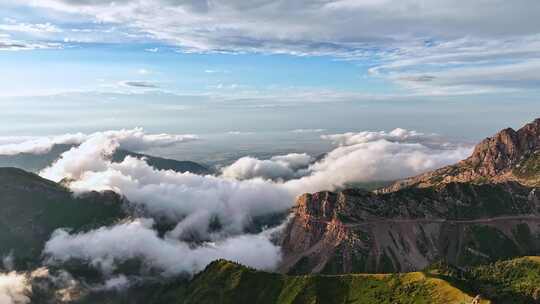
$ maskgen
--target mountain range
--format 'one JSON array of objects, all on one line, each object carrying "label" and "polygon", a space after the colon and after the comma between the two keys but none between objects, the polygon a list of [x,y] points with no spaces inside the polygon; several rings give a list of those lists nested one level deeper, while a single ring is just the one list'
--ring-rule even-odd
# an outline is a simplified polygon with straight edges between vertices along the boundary
[{"label": "mountain range", "polygon": [[[61,154],[76,146],[75,145],[61,144],[54,144],[48,152],[42,154],[26,153],[21,153],[13,155],[0,155],[0,167],[14,167],[33,172],[38,172],[49,166],[61,156]],[[182,161],[143,154],[121,149],[117,149],[110,158],[114,162],[121,162],[128,156],[138,158],[145,158],[148,164],[159,170],[172,170],[178,172],[188,172],[205,175],[213,173],[213,170],[206,166],[192,161]]]},{"label": "mountain range", "polygon": [[[282,251],[282,260],[276,273],[255,270],[230,261],[218,260],[211,263],[203,271],[191,278],[181,276],[158,280],[154,278],[139,281],[123,291],[95,291],[80,294],[69,303],[265,303],[483,303],[540,303],[540,141],[540,118],[518,130],[505,129],[478,144],[471,156],[459,163],[399,181],[374,191],[351,188],[336,192],[324,191],[299,195],[278,241]],[[127,199],[111,191],[74,195],[66,187],[20,169],[0,167],[0,256],[12,258],[16,271],[31,270],[38,266],[44,244],[56,228],[66,228],[76,233],[127,219],[134,213],[127,208]],[[119,162],[127,156],[142,158],[156,168],[207,174],[212,170],[195,163],[171,160],[120,150],[112,156],[112,161]],[[0,158],[0,163],[14,165],[24,162],[28,171],[40,171],[70,146],[56,146],[39,161],[28,155]],[[49,294],[47,283],[35,279],[32,303],[55,303],[56,294]],[[83,265],[72,264],[68,267],[84,279],[93,280],[98,276]]]}]

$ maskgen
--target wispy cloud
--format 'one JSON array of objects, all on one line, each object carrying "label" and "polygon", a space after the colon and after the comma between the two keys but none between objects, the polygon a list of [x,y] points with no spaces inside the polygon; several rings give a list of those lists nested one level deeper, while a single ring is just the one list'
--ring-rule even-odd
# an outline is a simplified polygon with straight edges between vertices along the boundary
[{"label": "wispy cloud", "polygon": [[0,36],[0,51],[24,51],[40,49],[59,49],[63,47],[63,45],[59,43],[37,42],[31,42],[16,40],[7,39],[3,39]]},{"label": "wispy cloud", "polygon": [[0,24],[0,31],[14,32],[20,32],[37,34],[48,33],[60,33],[64,31],[55,25],[48,22],[44,23],[38,23],[34,24],[28,23],[19,23],[14,20],[7,18],[9,19],[4,19],[8,23]]},{"label": "wispy cloud", "polygon": [[156,84],[151,82],[145,81],[122,81],[121,84],[122,85],[130,87],[141,88],[148,88],[152,89],[154,88],[158,88],[160,87]]}]

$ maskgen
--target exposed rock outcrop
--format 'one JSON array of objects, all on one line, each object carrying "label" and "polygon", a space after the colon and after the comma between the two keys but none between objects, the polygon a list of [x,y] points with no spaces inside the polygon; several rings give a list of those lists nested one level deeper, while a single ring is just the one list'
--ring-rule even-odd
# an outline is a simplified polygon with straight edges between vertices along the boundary
[{"label": "exposed rock outcrop", "polygon": [[432,188],[412,188],[384,194],[380,194],[359,190],[346,190],[338,193],[324,192],[303,195],[298,200],[293,219],[286,229],[282,247],[285,255],[281,271],[291,273],[336,273],[413,271],[420,270],[436,261],[445,260],[454,265],[470,265],[499,259],[540,253],[540,189],[526,187],[514,182],[495,184],[478,185],[467,183],[451,183]]},{"label": "exposed rock outcrop", "polygon": [[459,182],[469,182],[482,183],[493,182],[516,181],[528,186],[540,186],[540,117],[516,131],[510,128],[505,129],[491,137],[485,139],[476,146],[471,156],[454,165],[448,166],[410,178],[399,181],[388,187],[377,191],[381,192],[390,192],[409,187],[428,187],[442,183]]}]

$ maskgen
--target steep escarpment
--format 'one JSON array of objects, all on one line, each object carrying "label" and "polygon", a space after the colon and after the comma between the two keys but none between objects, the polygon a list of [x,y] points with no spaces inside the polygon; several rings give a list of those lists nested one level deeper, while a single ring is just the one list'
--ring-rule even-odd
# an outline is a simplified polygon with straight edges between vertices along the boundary
[{"label": "steep escarpment", "polygon": [[516,131],[510,128],[502,130],[493,136],[485,139],[476,146],[471,156],[454,165],[445,167],[397,182],[390,186],[379,190],[379,192],[390,192],[409,187],[428,187],[442,183],[459,182],[467,182],[482,183],[493,182],[516,181],[525,185],[534,186],[540,186],[540,117]]},{"label": "steep escarpment", "polygon": [[293,219],[286,228],[282,245],[284,254],[282,271],[290,273],[333,273],[417,271],[438,260],[444,260],[455,265],[469,265],[488,262],[499,259],[540,253],[540,189],[527,187],[514,182],[478,185],[467,183],[449,183],[430,188],[410,188],[390,193],[380,194],[359,190],[347,190],[335,193],[325,192],[303,195],[298,200]]}]

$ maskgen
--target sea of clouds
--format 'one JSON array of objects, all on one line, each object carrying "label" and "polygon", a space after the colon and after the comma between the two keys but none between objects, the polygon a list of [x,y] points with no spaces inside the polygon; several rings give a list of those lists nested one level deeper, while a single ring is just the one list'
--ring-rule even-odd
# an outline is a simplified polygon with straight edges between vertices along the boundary
[{"label": "sea of clouds", "polygon": [[[280,247],[272,240],[284,225],[265,229],[259,233],[248,233],[255,218],[286,213],[294,204],[296,196],[306,192],[339,189],[354,183],[395,180],[453,163],[466,157],[471,151],[471,146],[448,143],[436,135],[400,129],[384,132],[364,132],[322,135],[320,140],[330,140],[336,147],[319,158],[300,152],[268,158],[242,157],[213,176],[154,169],[143,158],[127,157],[121,162],[111,162],[111,155],[119,148],[135,151],[142,151],[154,147],[181,144],[198,139],[192,135],[147,134],[142,129],[135,129],[49,137],[45,139],[33,138],[11,142],[6,139],[0,140],[0,154],[44,153],[57,143],[71,143],[74,147],[63,153],[59,159],[39,173],[43,177],[57,182],[66,181],[75,195],[89,191],[112,190],[126,197],[132,205],[146,211],[144,217],[134,217],[112,226],[99,228],[81,234],[59,229],[51,237],[43,251],[48,264],[59,264],[73,259],[85,262],[99,270],[111,280],[118,277],[116,271],[119,264],[132,259],[140,260],[145,267],[166,276],[197,273],[211,261],[220,258],[232,260],[260,269],[275,269],[281,260]],[[163,234],[158,233],[156,222],[164,219],[173,226]],[[194,234],[201,242],[193,243],[190,239]],[[211,228],[217,220],[220,229]]]}]

